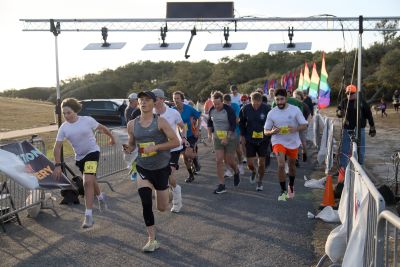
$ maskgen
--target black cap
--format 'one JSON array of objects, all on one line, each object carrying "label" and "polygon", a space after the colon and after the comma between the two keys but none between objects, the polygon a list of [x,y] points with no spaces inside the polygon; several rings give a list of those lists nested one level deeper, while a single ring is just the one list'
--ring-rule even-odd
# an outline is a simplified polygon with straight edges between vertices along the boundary
[{"label": "black cap", "polygon": [[138,98],[140,98],[146,96],[150,98],[155,102],[156,101],[156,97],[154,93],[150,91],[143,91],[138,94]]}]

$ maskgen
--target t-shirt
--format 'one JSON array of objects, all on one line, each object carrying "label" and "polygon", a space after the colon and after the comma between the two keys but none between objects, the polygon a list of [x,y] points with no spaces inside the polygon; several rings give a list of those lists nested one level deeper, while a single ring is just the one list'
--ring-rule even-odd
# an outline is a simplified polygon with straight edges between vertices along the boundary
[{"label": "t-shirt", "polygon": [[[195,119],[199,119],[201,114],[201,113],[196,110],[192,107],[186,104],[183,104],[183,109],[182,113],[180,113],[182,119],[187,129],[187,137],[189,137],[193,135],[192,130],[191,119],[189,118],[194,117]],[[177,109],[175,106],[174,109]]]},{"label": "t-shirt", "polygon": [[238,93],[235,97],[233,94],[230,94],[231,98],[231,102],[234,103],[238,104],[240,107],[242,103],[241,101],[241,97],[242,95]]},{"label": "t-shirt", "polygon": [[272,145],[279,144],[284,146],[289,149],[296,149],[300,146],[301,142],[298,132],[292,133],[288,132],[287,127],[298,127],[299,125],[308,124],[299,108],[290,104],[288,104],[286,108],[282,110],[277,107],[274,108],[268,113],[266,122],[263,129],[270,130],[274,127],[273,126],[281,128],[281,132],[277,134],[272,135],[271,139]]},{"label": "t-shirt", "polygon": [[[239,118],[240,111],[241,109],[239,105],[235,103],[231,103],[231,106],[235,113],[237,119],[238,118]],[[239,124],[238,123],[235,129],[236,134],[239,136],[240,134]]]},{"label": "t-shirt", "polygon": [[183,146],[182,145],[182,141],[180,133],[178,128],[178,124],[182,122],[182,119],[180,113],[176,110],[169,107],[165,105],[166,109],[166,111],[159,116],[167,120],[168,124],[170,125],[173,130],[175,130],[179,140],[180,146],[179,146],[175,148],[171,149],[171,152],[175,151],[179,151],[182,150]]},{"label": "t-shirt", "polygon": [[99,124],[96,120],[89,116],[78,116],[78,120],[74,123],[70,123],[66,121],[60,126],[56,139],[56,141],[64,141],[66,138],[72,146],[74,150],[75,154],[75,159],[78,161],[84,158],[88,154],[96,151],[100,151],[100,149],[96,142],[94,131],[98,126]]}]

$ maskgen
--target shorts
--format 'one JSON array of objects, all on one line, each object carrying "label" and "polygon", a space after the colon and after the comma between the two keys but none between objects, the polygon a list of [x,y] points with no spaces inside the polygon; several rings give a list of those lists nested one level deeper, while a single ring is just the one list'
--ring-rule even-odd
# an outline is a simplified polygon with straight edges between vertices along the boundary
[{"label": "shorts", "polygon": [[252,158],[257,156],[258,154],[258,157],[266,157],[269,152],[269,144],[271,144],[267,141],[263,141],[263,142],[257,144],[255,143],[246,142],[245,146],[246,148],[246,157],[248,158]]},{"label": "shorts", "polygon": [[76,167],[77,165],[79,169],[82,174],[91,174],[95,175],[97,171],[98,162],[99,162],[100,153],[99,151],[95,151],[88,154],[82,159],[78,161],[76,161]]},{"label": "shorts", "polygon": [[154,186],[155,190],[161,190],[159,191],[165,190],[169,187],[168,185],[169,177],[171,173],[171,169],[169,165],[160,169],[152,170],[148,170],[143,168],[138,165],[137,166],[137,172],[139,175],[143,180],[147,180]]},{"label": "shorts", "polygon": [[182,151],[183,150],[179,150],[175,151],[172,151],[171,154],[170,162],[169,162],[171,167],[173,167],[177,170],[179,170],[179,158]]},{"label": "shorts", "polygon": [[195,147],[198,140],[199,139],[194,136],[189,136],[191,137],[187,137],[187,138],[188,143],[189,141],[190,147],[194,148]]},{"label": "shorts", "polygon": [[293,159],[297,159],[298,155],[298,148],[294,149],[289,149],[280,144],[277,144],[273,145],[273,151],[276,155],[277,154],[280,152],[286,155],[288,156],[286,157]]},{"label": "shorts", "polygon": [[229,139],[227,144],[225,145],[222,144],[220,139],[215,137],[214,140],[214,149],[217,150],[223,150],[226,152],[230,153],[234,153],[236,150],[237,139],[236,136],[234,136]]}]

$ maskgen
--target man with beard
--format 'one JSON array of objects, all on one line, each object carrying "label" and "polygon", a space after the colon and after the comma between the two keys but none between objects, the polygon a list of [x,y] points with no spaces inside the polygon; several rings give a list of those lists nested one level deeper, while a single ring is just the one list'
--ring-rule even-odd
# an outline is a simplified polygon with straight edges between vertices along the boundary
[{"label": "man with beard", "polygon": [[[287,93],[285,89],[278,89],[275,93],[275,97],[276,107],[269,112],[264,127],[264,133],[269,136],[272,136],[271,140],[274,152],[277,158],[278,164],[278,175],[281,191],[277,201],[285,201],[289,198],[294,198],[294,183],[296,172],[296,167],[295,165],[298,153],[298,149],[301,143],[299,135],[299,131],[305,130],[307,126],[307,122],[299,108],[296,107],[287,103]],[[288,191],[286,191],[285,155],[287,156],[289,168],[289,180]]]}]

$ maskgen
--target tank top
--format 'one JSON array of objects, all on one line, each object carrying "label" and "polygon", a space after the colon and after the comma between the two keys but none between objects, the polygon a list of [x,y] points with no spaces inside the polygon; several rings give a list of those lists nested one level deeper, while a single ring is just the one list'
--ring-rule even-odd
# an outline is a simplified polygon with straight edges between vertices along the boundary
[{"label": "tank top", "polygon": [[151,123],[148,127],[142,127],[140,123],[140,117],[137,117],[134,121],[134,132],[133,132],[138,150],[138,156],[136,161],[138,166],[148,170],[154,170],[161,169],[169,165],[170,157],[170,152],[169,150],[146,153],[143,152],[143,149],[148,146],[153,145],[164,143],[168,140],[166,136],[163,132],[158,129],[158,117],[153,114],[153,119]]}]

